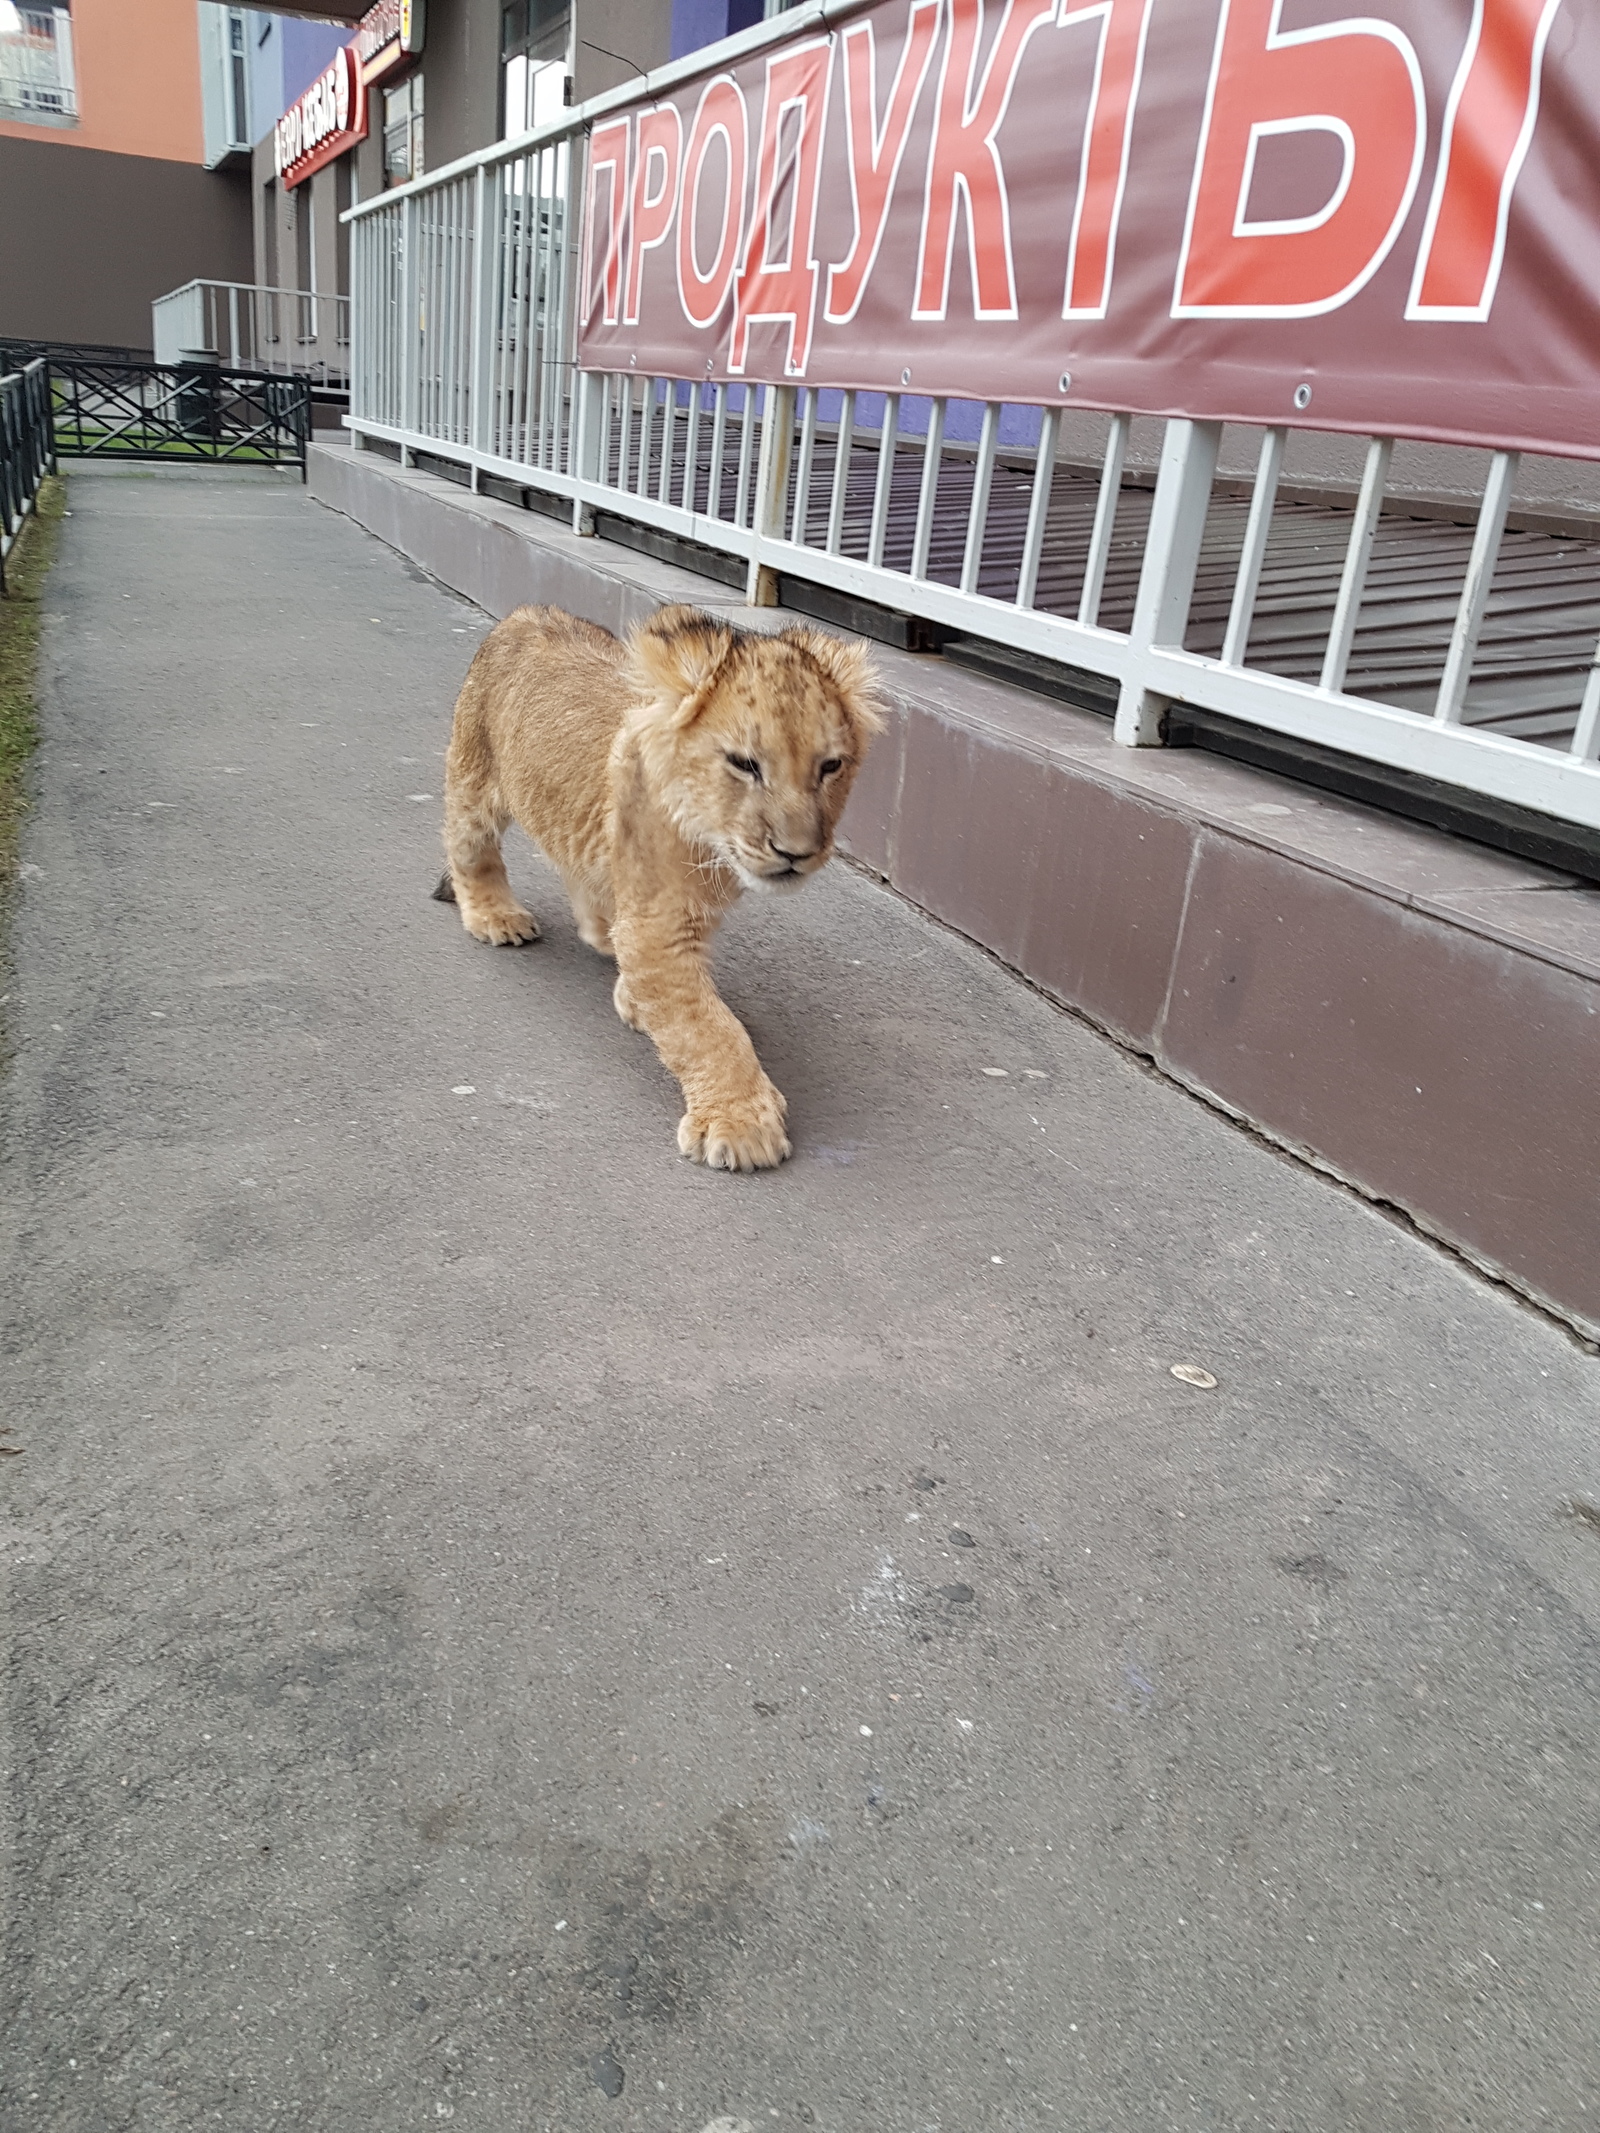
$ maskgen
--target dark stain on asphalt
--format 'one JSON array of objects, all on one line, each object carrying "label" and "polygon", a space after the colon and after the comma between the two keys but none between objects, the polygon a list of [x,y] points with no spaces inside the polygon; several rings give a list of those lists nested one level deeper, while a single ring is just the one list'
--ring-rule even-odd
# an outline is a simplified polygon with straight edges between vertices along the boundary
[{"label": "dark stain on asphalt", "polygon": [[180,1298],[177,1282],[142,1269],[109,1269],[87,1276],[75,1291],[75,1302],[84,1320],[103,1326],[148,1333],[160,1332],[167,1324]]},{"label": "dark stain on asphalt", "polygon": [[773,1816],[751,1806],[732,1806],[691,1840],[653,1853],[623,1853],[588,1844],[575,1845],[544,1876],[549,1892],[572,1921],[569,1945],[544,1957],[536,1996],[543,2016],[555,2018],[588,2056],[589,2076],[609,2099],[621,2096],[630,2040],[642,2050],[641,2032],[691,2024],[718,1991],[732,1953],[760,1915],[780,1844],[780,1830]]},{"label": "dark stain on asphalt", "polygon": [[1273,1559],[1277,1567],[1285,1573],[1315,1585],[1325,1592],[1346,1575],[1343,1569],[1322,1554],[1316,1552],[1293,1557],[1277,1556]]}]

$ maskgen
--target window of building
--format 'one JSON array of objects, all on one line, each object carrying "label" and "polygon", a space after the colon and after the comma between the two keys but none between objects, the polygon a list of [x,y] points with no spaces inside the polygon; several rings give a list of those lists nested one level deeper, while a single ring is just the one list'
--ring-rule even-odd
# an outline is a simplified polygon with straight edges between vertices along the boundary
[{"label": "window of building", "polygon": [[502,60],[520,55],[541,62],[566,55],[570,26],[570,8],[566,0],[509,0],[502,13]]},{"label": "window of building", "polygon": [[[346,154],[335,163],[335,213],[340,217],[355,203],[354,156]],[[350,271],[350,226],[339,219],[336,223],[336,291],[341,297],[348,296],[351,284]],[[347,338],[348,314],[346,306],[337,306],[341,341]]]},{"label": "window of building", "polygon": [[558,117],[568,102],[570,10],[565,0],[513,0],[502,11],[502,138],[508,138]]},{"label": "window of building", "polygon": [[20,0],[0,0],[0,114],[9,119],[59,125],[75,123],[77,114],[71,16],[68,4],[40,7],[22,4]]},{"label": "window of building", "polygon": [[423,75],[416,71],[397,87],[384,93],[384,163],[386,183],[399,184],[423,174],[425,168],[424,151],[424,98]]},{"label": "window of building", "polygon": [[296,287],[301,293],[298,307],[297,338],[302,342],[314,340],[317,334],[316,315],[314,297],[316,264],[313,207],[313,181],[305,181],[292,192],[296,253]]},{"label": "window of building", "polygon": [[251,144],[245,21],[242,9],[229,9],[227,20],[227,45],[228,137],[231,146],[247,149]]},{"label": "window of building", "polygon": [[[280,246],[279,236],[280,192],[275,180],[268,179],[262,189],[262,262],[265,288],[275,293],[281,285],[279,272]],[[274,343],[279,340],[281,332],[277,294],[270,292],[264,300],[259,332],[265,341]]]}]

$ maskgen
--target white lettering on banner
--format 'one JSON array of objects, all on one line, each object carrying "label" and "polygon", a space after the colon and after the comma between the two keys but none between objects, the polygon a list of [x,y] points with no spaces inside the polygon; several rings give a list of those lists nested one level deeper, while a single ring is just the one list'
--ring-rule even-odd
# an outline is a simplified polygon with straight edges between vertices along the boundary
[{"label": "white lettering on banner", "polygon": [[1062,0],[1058,24],[1066,29],[1099,18],[1099,33],[1088,120],[1085,127],[1067,268],[1063,318],[1099,318],[1107,316],[1117,237],[1125,196],[1133,129],[1154,0],[1092,0],[1085,6]]},{"label": "white lettering on banner", "polygon": [[[748,168],[748,119],[744,93],[731,75],[720,75],[708,84],[701,97],[684,156],[678,220],[677,268],[679,297],[684,316],[698,329],[714,325],[726,300],[740,254],[743,206]],[[701,184],[711,150],[719,140],[728,165],[723,184],[721,226],[711,269],[703,274],[699,264],[696,235]]]},{"label": "white lettering on banner", "polygon": [[[1422,59],[1450,88],[1404,318],[1485,324],[1502,277],[1514,191],[1555,184],[1531,153],[1557,0],[1472,0],[1463,45],[1425,16],[1414,39],[1380,12],[1285,29],[1286,0],[1218,0],[1174,31],[1182,0],[1128,0],[881,0],[871,13],[754,55],[675,94],[607,117],[589,137],[584,334],[635,326],[669,347],[687,321],[689,363],[804,379],[820,333],[837,365],[842,337],[867,302],[872,359],[898,376],[905,357],[880,346],[894,319],[946,327],[941,360],[967,323],[949,313],[963,221],[973,323],[1060,320],[1084,323],[1046,373],[1061,377],[1116,316],[1112,302],[1123,222],[1160,250],[1160,310],[1151,309],[1149,263],[1124,293],[1145,321],[1320,318],[1349,306],[1391,257],[1417,202],[1428,145]],[[1197,138],[1179,239],[1179,201],[1154,204],[1129,178],[1142,92],[1168,133],[1192,96],[1181,139]],[[330,71],[279,124],[279,160],[292,182],[354,116],[357,78]],[[1014,230],[1010,189],[1024,169],[1039,195]],[[898,236],[891,320],[881,256],[892,219]],[[1074,114],[1060,149],[1049,136],[1053,96]],[[753,357],[751,333],[780,328],[781,368],[766,337]]]},{"label": "white lettering on banner", "polygon": [[855,315],[876,264],[892,196],[909,135],[911,121],[932,57],[942,0],[914,0],[881,127],[877,123],[876,33],[871,21],[845,29],[841,43],[849,168],[856,233],[847,258],[830,268],[825,318],[830,323],[848,323]]},{"label": "white lettering on banner", "polygon": [[1487,321],[1500,279],[1513,192],[1532,140],[1538,114],[1544,52],[1560,0],[1475,0],[1472,24],[1447,105],[1437,174],[1406,311],[1407,319]]},{"label": "white lettering on banner", "polygon": [[682,153],[682,120],[677,105],[668,102],[639,115],[630,216],[630,255],[624,316],[625,323],[638,323],[640,291],[646,253],[662,244],[670,234],[677,209],[679,175]]},{"label": "white lettering on banner", "polygon": [[[618,323],[625,235],[624,215],[632,124],[627,116],[596,126],[590,135],[588,211],[591,236],[597,225],[596,199],[601,189],[601,173],[607,173],[605,192],[607,211],[605,247],[601,272],[604,323],[611,325]],[[591,253],[586,250],[585,316],[591,311],[595,294]]]},{"label": "white lettering on banner", "polygon": [[1006,113],[1029,39],[1056,11],[1056,0],[1008,0],[980,77],[977,69],[984,0],[946,0],[949,23],[927,173],[913,318],[940,321],[946,318],[954,248],[958,199],[964,200],[975,317],[1014,320],[1017,313],[1011,242],[1009,196],[995,138]]},{"label": "white lettering on banner", "polygon": [[[1400,234],[1417,188],[1425,146],[1426,120],[1421,68],[1410,40],[1389,21],[1355,17],[1292,32],[1280,29],[1283,0],[1223,0],[1176,279],[1172,317],[1306,317],[1340,309],[1373,278]],[[1293,132],[1322,132],[1340,142],[1341,176],[1320,211],[1286,220],[1251,220],[1247,203],[1261,140]]]},{"label": "white lettering on banner", "polygon": [[[751,238],[735,285],[735,319],[729,359],[730,370],[740,374],[745,367],[749,328],[756,321],[788,326],[787,375],[803,375],[808,360],[818,279],[814,248],[832,42],[826,37],[798,44],[769,60],[755,193],[757,208]],[[789,202],[787,225],[781,232],[773,227],[786,189]],[[792,112],[797,124],[789,130],[784,123]]]}]

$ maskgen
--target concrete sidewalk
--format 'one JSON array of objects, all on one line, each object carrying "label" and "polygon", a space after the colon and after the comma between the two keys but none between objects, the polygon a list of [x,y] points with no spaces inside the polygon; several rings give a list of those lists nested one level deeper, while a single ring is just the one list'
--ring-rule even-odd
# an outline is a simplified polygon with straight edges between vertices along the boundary
[{"label": "concrete sidewalk", "polygon": [[0,1464],[5,1944],[0,2126],[79,2133],[195,2127],[696,2133],[716,2119],[835,2132],[1571,2133],[1600,2123],[1600,1511],[1600,1366],[1557,1330],[1353,1199],[1229,1127],[877,887],[841,868],[796,899],[735,914],[718,969],[790,1104],[797,1159],[756,1180],[707,1175],[675,1155],[676,1089],[611,1010],[606,969],[578,942],[552,873],[523,846],[512,857],[547,935],[524,953],[482,950],[430,899],[450,702],[485,620],[290,486],[266,477],[78,472],[50,601],[42,748],[9,996],[1,1266],[7,1447]]}]

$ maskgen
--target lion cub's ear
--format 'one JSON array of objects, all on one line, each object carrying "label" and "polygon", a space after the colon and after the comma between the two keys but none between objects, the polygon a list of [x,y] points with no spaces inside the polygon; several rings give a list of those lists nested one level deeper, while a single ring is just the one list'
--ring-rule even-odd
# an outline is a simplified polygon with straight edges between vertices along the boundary
[{"label": "lion cub's ear", "polygon": [[702,707],[704,692],[732,648],[736,633],[731,627],[687,605],[673,605],[662,609],[632,633],[628,647],[628,671],[636,687],[673,725],[688,726]]},{"label": "lion cub's ear", "polygon": [[861,730],[863,740],[882,731],[884,722],[877,700],[877,673],[866,647],[858,643],[849,643],[812,629],[797,626],[783,630],[781,638],[805,653],[838,688],[846,710]]}]

